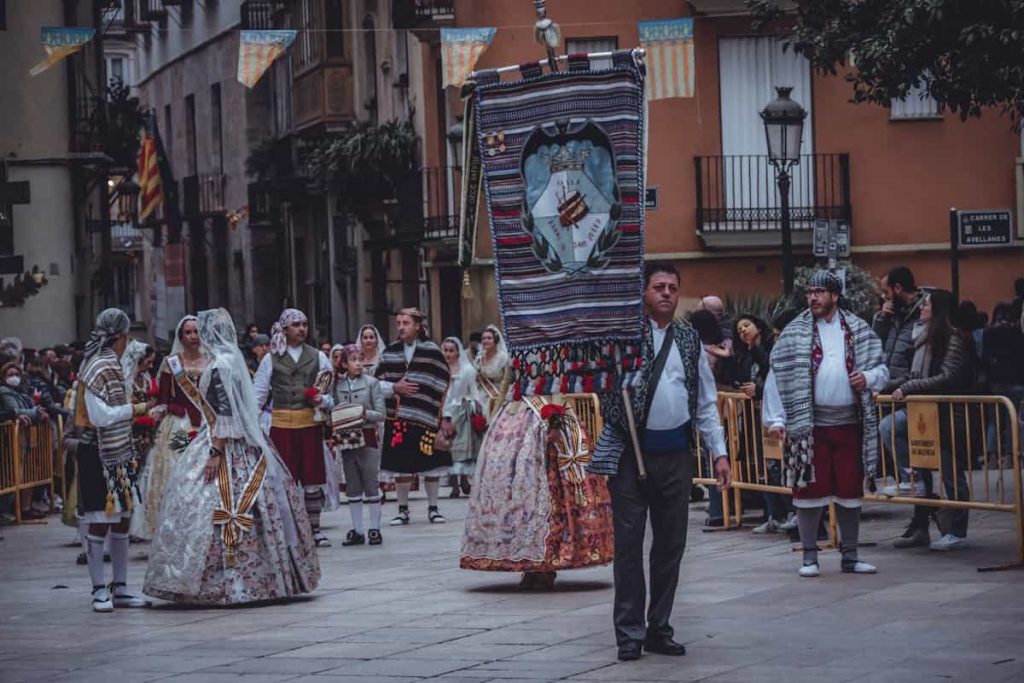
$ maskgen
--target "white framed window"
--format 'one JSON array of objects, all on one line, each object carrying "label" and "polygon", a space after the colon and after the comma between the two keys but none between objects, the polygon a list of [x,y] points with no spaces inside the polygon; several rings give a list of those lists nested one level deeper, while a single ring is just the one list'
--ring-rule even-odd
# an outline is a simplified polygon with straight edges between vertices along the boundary
[{"label": "white framed window", "polygon": [[[618,38],[614,37],[566,38],[566,54],[585,53],[610,52],[618,50]],[[591,68],[596,69],[608,69],[612,68],[613,62],[611,58],[595,59],[591,60]]]},{"label": "white framed window", "polygon": [[129,79],[126,68],[126,58],[121,55],[106,55],[105,57],[107,78],[109,83],[116,81],[127,84]]},{"label": "white framed window", "polygon": [[898,120],[933,119],[942,118],[941,110],[936,100],[929,95],[926,86],[924,84],[912,87],[904,98],[892,98],[890,108],[890,120]]}]

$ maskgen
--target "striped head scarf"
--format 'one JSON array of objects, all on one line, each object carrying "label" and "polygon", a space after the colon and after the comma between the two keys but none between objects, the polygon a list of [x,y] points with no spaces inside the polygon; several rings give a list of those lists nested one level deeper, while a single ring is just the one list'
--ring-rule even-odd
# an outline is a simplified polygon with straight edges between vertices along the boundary
[{"label": "striped head scarf", "polygon": [[276,355],[283,355],[287,349],[287,343],[285,333],[285,328],[292,324],[304,322],[308,322],[308,318],[302,311],[292,308],[288,308],[282,312],[279,319],[272,327],[271,331],[270,352]]},{"label": "striped head scarf", "polygon": [[842,294],[842,285],[841,281],[837,275],[829,270],[819,269],[812,275],[807,284],[808,289],[815,288],[821,288],[831,293]]},{"label": "striped head scarf", "polygon": [[125,312],[117,308],[109,308],[104,310],[97,316],[94,328],[86,345],[82,364],[83,368],[96,354],[110,346],[116,338],[128,332],[130,327],[130,319]]}]

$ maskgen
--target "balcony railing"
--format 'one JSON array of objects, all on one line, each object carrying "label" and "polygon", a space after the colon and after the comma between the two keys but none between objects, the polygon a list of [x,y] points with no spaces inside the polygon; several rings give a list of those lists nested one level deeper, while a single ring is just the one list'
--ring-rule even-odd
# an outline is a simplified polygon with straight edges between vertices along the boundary
[{"label": "balcony railing", "polygon": [[395,28],[404,29],[413,29],[421,26],[426,23],[449,23],[453,21],[455,16],[455,0],[392,0],[392,20]]},{"label": "balcony railing", "polygon": [[70,127],[69,152],[82,154],[102,152],[104,148],[104,143],[102,131],[102,119],[105,108],[105,101],[98,97],[78,97],[73,100]]},{"label": "balcony railing", "polygon": [[217,215],[224,213],[226,209],[225,198],[226,174],[199,174],[184,177],[182,182],[184,211],[186,218],[191,218]]},{"label": "balcony railing", "polygon": [[266,0],[245,0],[241,5],[241,29],[251,30],[274,29],[274,19],[277,13],[283,9],[283,3]]},{"label": "balcony railing", "polygon": [[[776,174],[766,155],[699,156],[694,158],[696,186],[696,217],[697,231],[707,247],[749,246],[773,246],[778,243],[782,215],[776,181]],[[790,223],[795,243],[808,245],[815,219],[851,219],[849,155],[844,153],[801,154],[800,163],[791,168]]]},{"label": "balcony railing", "polygon": [[167,10],[162,0],[139,0],[140,10],[140,19],[144,21],[159,21],[167,18]]},{"label": "balcony railing", "polygon": [[250,227],[274,226],[278,223],[280,215],[280,204],[266,184],[257,182],[248,184],[248,219]]}]

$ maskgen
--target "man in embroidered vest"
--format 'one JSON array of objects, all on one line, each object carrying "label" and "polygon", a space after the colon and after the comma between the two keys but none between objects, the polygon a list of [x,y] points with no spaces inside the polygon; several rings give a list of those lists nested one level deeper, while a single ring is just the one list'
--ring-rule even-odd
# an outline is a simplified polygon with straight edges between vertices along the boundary
[{"label": "man in embroidered vest", "polygon": [[270,438],[294,479],[304,487],[305,504],[317,547],[328,547],[332,544],[320,528],[320,516],[325,496],[323,488],[327,480],[322,426],[314,420],[316,406],[328,410],[334,405],[331,397],[318,391],[315,387],[319,372],[332,368],[325,355],[305,342],[308,335],[308,319],[304,313],[296,309],[286,309],[272,328],[270,351],[261,361],[254,378],[257,405],[265,406],[269,397],[272,403]]},{"label": "man in embroidered vest", "polygon": [[[693,449],[697,429],[713,458],[719,486],[726,489],[732,480],[723,431],[717,408],[717,391],[713,374],[695,329],[673,321],[679,297],[680,276],[671,264],[651,263],[646,267],[644,301],[649,320],[644,335],[642,377],[631,393],[629,407],[615,393],[601,400],[605,423],[589,469],[593,473],[609,475],[615,535],[614,581],[615,585],[614,623],[620,661],[638,660],[642,650],[667,655],[686,655],[685,647],[673,640],[674,631],[669,622],[686,542],[689,498],[695,462]],[[646,586],[643,568],[644,537],[649,512],[653,535],[650,559],[651,596],[645,619]],[[642,454],[634,453],[627,410],[631,410]],[[643,458],[647,478],[640,479],[638,457]]]},{"label": "man in embroidered vest", "polygon": [[[87,561],[92,582],[93,609],[97,612],[111,612],[116,607],[146,607],[150,602],[128,594],[126,590],[130,521],[135,502],[140,498],[137,483],[139,464],[132,439],[132,418],[146,414],[156,402],[132,404],[119,360],[127,346],[130,323],[127,314],[115,307],[100,312],[86,349],[76,396],[76,426],[83,430],[77,451],[80,518],[88,524],[87,543]],[[104,582],[104,545],[108,532],[113,580],[109,585]]]},{"label": "man in embroidered vest", "polygon": [[439,478],[448,474],[452,464],[451,453],[434,449],[434,440],[440,425],[442,407],[450,380],[449,367],[439,347],[428,339],[423,315],[417,308],[404,308],[395,316],[399,340],[385,348],[376,371],[386,402],[387,413],[382,448],[381,469],[394,474],[399,509],[390,526],[407,525],[410,521],[408,503],[413,476],[423,476],[428,497],[428,520],[432,523],[444,523],[445,519],[438,510]]},{"label": "man in embroidered vest", "polygon": [[840,536],[841,570],[847,573],[874,574],[877,568],[858,559],[859,518],[865,478],[873,480],[878,460],[876,412],[871,394],[884,388],[890,375],[883,359],[882,342],[868,324],[849,311],[840,308],[841,282],[834,273],[820,269],[808,280],[808,309],[786,326],[771,353],[771,368],[764,391],[763,424],[773,436],[784,440],[786,484],[793,488],[793,499],[803,551],[803,565],[799,571],[801,577],[820,576],[817,552],[817,530],[825,508],[834,501]]}]

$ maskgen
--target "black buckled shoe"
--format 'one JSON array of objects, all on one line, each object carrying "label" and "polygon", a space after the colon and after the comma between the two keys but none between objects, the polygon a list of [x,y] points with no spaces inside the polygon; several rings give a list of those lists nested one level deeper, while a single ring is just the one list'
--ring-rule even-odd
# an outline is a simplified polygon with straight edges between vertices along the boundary
[{"label": "black buckled shoe", "polygon": [[342,542],[342,546],[352,546],[365,544],[366,540],[365,536],[352,529],[347,534],[344,541]]},{"label": "black buckled shoe", "polygon": [[638,641],[630,641],[618,646],[618,661],[634,661],[640,659],[642,652],[642,644]]},{"label": "black buckled shoe", "polygon": [[676,642],[670,637],[660,637],[656,638],[649,638],[644,641],[643,646],[648,652],[671,656],[682,656],[686,654],[686,649],[684,645]]},{"label": "black buckled shoe", "polygon": [[382,535],[379,529],[370,529],[367,534],[368,540],[368,544],[372,546],[382,544]]}]

